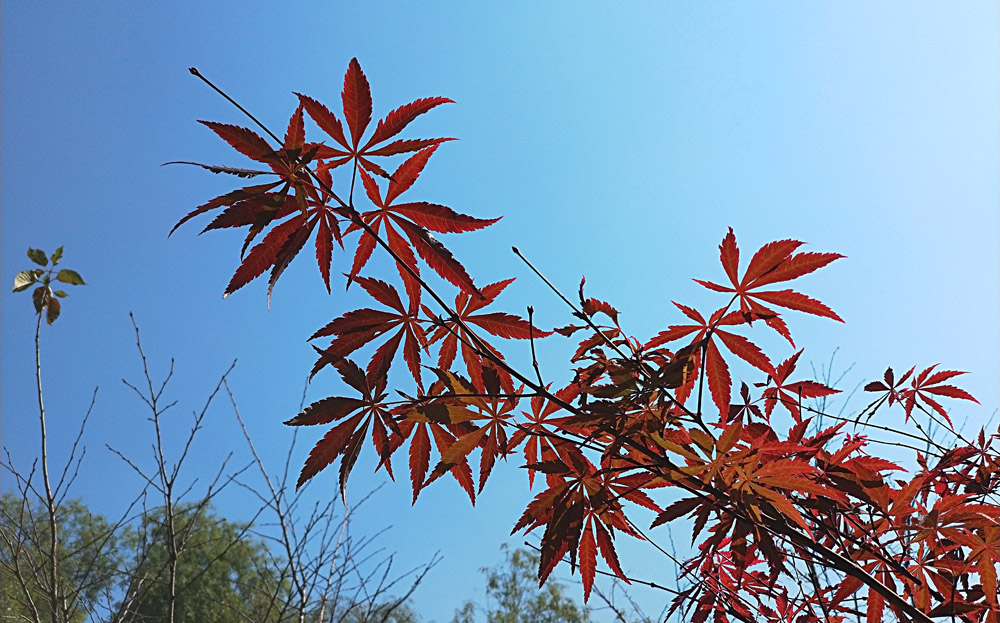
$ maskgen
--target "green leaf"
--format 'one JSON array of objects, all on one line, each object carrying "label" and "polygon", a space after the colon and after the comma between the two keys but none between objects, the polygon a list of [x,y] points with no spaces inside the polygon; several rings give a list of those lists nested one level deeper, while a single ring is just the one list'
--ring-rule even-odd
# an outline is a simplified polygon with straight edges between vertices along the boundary
[{"label": "green leaf", "polygon": [[57,280],[61,282],[73,285],[85,285],[85,283],[79,274],[73,270],[65,269],[61,269],[57,275]]},{"label": "green leaf", "polygon": [[61,309],[61,303],[56,299],[50,299],[47,304],[47,308],[46,319],[47,323],[51,325],[59,316]]},{"label": "green leaf", "polygon": [[48,264],[48,260],[46,254],[41,250],[37,249],[29,248],[27,252],[28,257],[34,262],[42,266],[46,266]]},{"label": "green leaf", "polygon": [[36,282],[38,277],[33,269],[17,273],[14,280],[13,292],[18,292],[26,289]]},{"label": "green leaf", "polygon": [[37,313],[41,313],[51,296],[49,295],[50,289],[46,286],[40,286],[34,290],[32,294],[34,306]]},{"label": "green leaf", "polygon": [[57,265],[63,254],[63,247],[61,246],[51,255],[50,259],[53,265]]},{"label": "green leaf", "polygon": [[60,290],[55,290],[57,291],[54,291],[55,296],[62,298],[64,298],[68,296],[68,295],[69,294],[64,291]]}]

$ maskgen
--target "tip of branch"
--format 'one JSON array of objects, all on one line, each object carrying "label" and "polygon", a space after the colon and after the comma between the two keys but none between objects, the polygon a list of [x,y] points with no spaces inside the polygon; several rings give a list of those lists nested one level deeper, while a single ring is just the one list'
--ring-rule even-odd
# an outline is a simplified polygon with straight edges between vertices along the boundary
[{"label": "tip of branch", "polygon": [[520,255],[521,255],[520,251],[519,250],[516,246],[512,246],[512,250],[515,254]]},{"label": "tip of branch", "polygon": [[201,77],[201,75],[199,71],[196,67],[189,67],[188,70],[191,74],[196,76]]}]

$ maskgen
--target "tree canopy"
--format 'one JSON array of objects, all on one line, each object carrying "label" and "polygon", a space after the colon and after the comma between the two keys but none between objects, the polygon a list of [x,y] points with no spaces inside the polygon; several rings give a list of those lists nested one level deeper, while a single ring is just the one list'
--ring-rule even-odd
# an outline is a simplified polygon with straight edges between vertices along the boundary
[{"label": "tree canopy", "polygon": [[[92,512],[79,500],[70,500],[60,505],[58,517],[62,542],[58,567],[62,584],[71,589],[63,595],[67,623],[83,623],[95,606],[120,579],[119,574],[127,557],[124,536],[114,530],[106,518]],[[46,568],[50,538],[50,528],[43,505],[11,492],[6,492],[0,498],[0,594],[3,616],[18,621],[33,621],[35,610],[49,612]]]},{"label": "tree canopy", "polygon": [[522,548],[512,549],[506,543],[502,547],[504,561],[497,566],[482,569],[486,582],[486,605],[480,605],[468,600],[456,613],[452,623],[476,623],[484,620],[480,615],[485,615],[485,623],[591,623],[587,609],[580,606],[565,593],[565,587],[553,578],[539,588],[536,575],[538,555]]}]

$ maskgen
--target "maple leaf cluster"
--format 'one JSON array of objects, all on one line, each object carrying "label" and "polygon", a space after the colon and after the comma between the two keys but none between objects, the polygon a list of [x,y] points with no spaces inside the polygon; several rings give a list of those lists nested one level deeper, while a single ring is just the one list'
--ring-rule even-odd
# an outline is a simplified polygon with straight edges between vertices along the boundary
[{"label": "maple leaf cluster", "polygon": [[[171,233],[192,218],[216,209],[223,209],[203,230],[249,227],[241,253],[245,255],[225,291],[226,297],[270,269],[268,297],[281,274],[315,232],[316,263],[329,292],[334,241],[343,249],[345,235],[359,233],[349,279],[357,277],[379,242],[392,250],[411,298],[419,299],[419,269],[414,252],[447,281],[473,293],[477,290],[465,269],[431,232],[448,233],[472,231],[493,224],[497,219],[480,219],[455,212],[446,206],[425,202],[396,202],[399,196],[412,186],[439,145],[451,138],[392,140],[417,117],[451,100],[439,97],[420,99],[393,110],[380,120],[368,140],[361,143],[371,121],[372,101],[369,83],[355,58],[345,74],[342,101],[350,139],[345,135],[343,124],[327,107],[312,98],[298,93],[299,105],[291,116],[281,145],[274,147],[250,128],[205,121],[201,122],[242,154],[269,169],[252,169],[192,163],[217,173],[228,173],[241,177],[276,176],[275,180],[234,190],[195,208],[176,224]],[[333,189],[332,170],[352,163],[351,193],[346,200]],[[304,113],[312,118],[333,144],[306,141]],[[353,188],[358,174],[374,209],[362,212],[355,207]],[[390,174],[372,159],[413,153]],[[271,230],[246,254],[247,247],[269,226]],[[384,196],[373,174],[388,181]]]},{"label": "maple leaf cluster", "polygon": [[[835,253],[801,252],[801,241],[786,239],[764,244],[741,269],[740,250],[731,228],[723,238],[719,251],[724,281],[694,280],[722,297],[719,307],[705,310],[674,302],[684,319],[644,340],[628,334],[611,303],[585,295],[582,281],[576,304],[565,298],[576,323],[548,331],[513,313],[487,311],[514,279],[477,286],[465,267],[433,236],[479,230],[498,220],[472,217],[435,203],[401,200],[445,140],[396,138],[418,116],[452,100],[439,97],[420,99],[389,112],[365,139],[373,111],[369,84],[356,59],[349,64],[341,95],[344,121],[316,99],[303,95],[276,147],[248,128],[203,122],[238,151],[269,169],[199,166],[244,177],[276,176],[277,180],[232,191],[198,207],[178,223],[218,208],[222,210],[205,229],[248,227],[243,258],[225,294],[271,270],[269,290],[315,231],[316,262],[329,291],[333,245],[355,244],[346,283],[358,285],[375,303],[345,312],[315,332],[317,358],[312,375],[332,367],[351,392],[316,401],[285,424],[329,427],[310,453],[299,476],[299,486],[338,461],[341,491],[367,444],[373,448],[376,468],[394,476],[393,460],[404,447],[414,503],[425,487],[449,474],[475,503],[499,461],[521,457],[534,495],[512,530],[540,533],[540,583],[563,561],[578,570],[588,599],[600,568],[630,583],[614,544],[621,535],[655,544],[658,527],[682,521],[690,527],[695,556],[678,563],[670,611],[696,623],[707,621],[930,621],[936,619],[1000,622],[996,573],[1000,555],[1000,431],[967,439],[953,427],[952,411],[942,399],[976,400],[950,382],[962,371],[913,368],[897,379],[891,369],[864,388],[878,397],[853,419],[821,412],[817,401],[839,391],[796,370],[801,356],[784,316],[789,310],[844,322],[829,306],[786,285],[843,257]],[[572,379],[563,385],[544,384],[537,360],[529,373],[509,365],[497,340],[537,340],[556,333],[580,340],[568,363]],[[775,331],[795,350],[774,360],[760,345],[758,331]],[[389,255],[397,269],[391,279],[363,274],[377,248]],[[417,258],[458,291],[451,303],[424,279]],[[879,408],[900,406],[903,423],[871,422]],[[390,372],[396,364],[415,389],[391,393]],[[306,115],[325,135],[320,143],[305,140]],[[751,370],[734,397],[733,363]],[[346,194],[334,190],[334,173],[350,181]],[[392,171],[381,159],[406,156]],[[912,465],[895,458],[897,449],[910,454]],[[947,440],[929,434],[931,423]]]}]

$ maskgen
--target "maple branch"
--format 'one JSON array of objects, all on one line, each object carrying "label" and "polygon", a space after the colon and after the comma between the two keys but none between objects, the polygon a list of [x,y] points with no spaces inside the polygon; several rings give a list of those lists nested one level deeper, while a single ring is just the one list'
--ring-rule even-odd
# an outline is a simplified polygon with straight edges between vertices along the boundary
[{"label": "maple branch", "polygon": [[[640,579],[630,576],[625,576],[624,580],[629,583],[639,584],[653,589],[671,593],[675,595],[681,595],[681,592],[672,588],[658,584],[656,582]],[[612,572],[608,572],[600,569],[594,569],[597,574],[613,578],[619,578],[619,576]],[[542,552],[541,548],[527,541],[523,541],[524,545],[532,549],[539,554]],[[559,561],[569,563],[573,562],[564,555]]]},{"label": "maple branch", "polygon": [[[622,351],[614,341],[610,338],[581,310],[573,303],[524,256],[516,246],[512,246],[512,250],[551,290],[573,310],[573,315],[581,319],[613,349],[624,359],[630,361],[634,355],[629,355]],[[707,432],[708,430],[698,413],[693,412],[682,403],[676,400],[672,394],[665,388],[660,387],[661,391],[681,409]],[[656,374],[644,361],[636,361],[641,365],[638,369],[649,381]]]},{"label": "maple branch", "polygon": [[[931,443],[939,452],[929,451],[929,450],[900,442],[894,442],[886,440],[866,437],[870,442],[885,445],[893,446],[924,453],[933,456],[941,458],[948,449],[932,441]],[[927,442],[929,440],[904,431],[884,426],[869,423],[865,423],[864,428],[872,428],[923,442]],[[802,409],[809,412],[838,421],[847,423],[856,422],[853,419],[836,416],[826,412],[814,410],[803,405]]]},{"label": "maple branch", "polygon": [[529,305],[527,308],[529,328],[529,339],[531,350],[532,360],[532,364],[535,371],[539,386],[544,386],[545,384],[542,378],[536,355],[535,347],[533,317],[534,307]]},{"label": "maple branch", "polygon": [[189,72],[201,80],[227,100],[245,115],[266,133],[276,142],[280,144],[283,142],[252,114],[231,97],[212,82],[200,73],[196,67],[189,67]]},{"label": "maple branch", "polygon": [[826,601],[822,597],[822,591],[820,587],[819,579],[812,560],[805,560],[808,569],[811,582],[814,588],[822,611],[824,615],[824,620],[828,622],[832,620]]},{"label": "maple branch", "polygon": [[[703,341],[701,348],[699,382],[698,396],[697,401],[696,414],[699,421],[702,419],[702,404],[704,392],[705,373],[708,345],[714,329],[709,328]],[[720,418],[724,418],[724,414],[720,413]],[[704,424],[701,425],[704,429]]]},{"label": "maple branch", "polygon": [[[608,345],[624,359],[628,360],[632,358],[632,355],[627,354],[623,351],[592,321],[590,317],[581,310],[561,293],[561,291],[544,276],[520,251],[516,246],[512,246],[512,250],[547,286],[573,310],[573,315],[587,323],[590,328],[602,337],[606,344]],[[652,371],[642,370],[647,376],[651,376]]]},{"label": "maple branch", "polygon": [[[777,536],[784,536],[801,548],[812,551],[819,555],[837,569],[857,579],[881,595],[891,604],[907,612],[913,620],[923,623],[931,623],[930,619],[919,610],[912,606],[897,594],[853,562],[809,537],[798,532],[781,519],[760,513],[764,521],[755,520],[737,510],[724,492],[689,476],[683,479],[670,478],[660,475],[694,495],[705,500],[720,503],[723,510],[737,518],[759,526]],[[662,461],[662,466],[674,474],[684,473],[665,456],[655,454],[645,447],[625,437],[622,442],[646,455],[654,461]],[[618,455],[620,459],[632,462],[639,468],[651,471],[656,465],[644,465],[627,456]],[[566,410],[579,416],[579,411],[571,406]],[[900,569],[898,564],[890,558],[886,562]],[[563,402],[556,399],[557,404]]]},{"label": "maple branch", "polygon": [[[406,262],[365,222],[352,203],[346,203],[307,165],[304,169],[312,179],[344,208],[347,209],[353,221],[395,260],[397,265],[402,267],[452,320],[457,325],[462,328],[471,341],[470,347],[480,356],[490,361],[533,390],[573,414],[581,415],[577,409],[550,392],[541,384],[536,384],[494,353],[485,342],[441,297],[419,274],[415,269]],[[191,73],[206,83],[260,127],[277,142],[281,143],[280,139],[247,110],[194,68],[190,68]],[[555,290],[555,288],[529,263],[527,264]],[[628,357],[609,341],[615,349],[624,357]],[[590,325],[600,332],[589,319],[584,318]],[[681,409],[689,412],[682,404]],[[477,289],[476,294],[483,296]],[[576,308],[567,301],[571,307]]]},{"label": "maple branch", "polygon": [[[916,407],[927,415],[930,421],[936,424],[941,428],[949,431],[953,434],[962,442],[967,446],[972,446],[973,444],[962,436],[961,433],[950,426],[947,426],[939,421],[925,406],[917,402],[914,402]],[[926,435],[926,440],[930,443],[934,443],[932,437],[925,431],[923,429],[918,422],[914,418],[914,423],[920,431]]]}]

